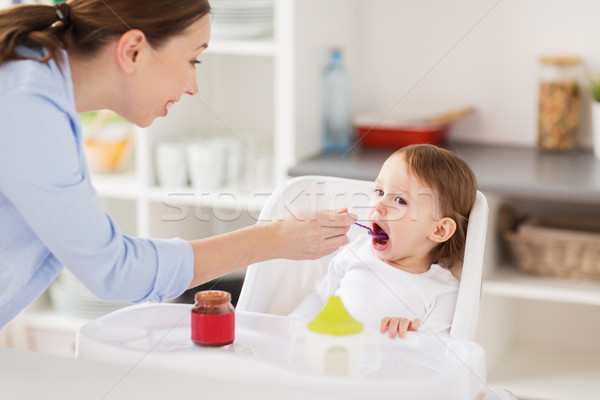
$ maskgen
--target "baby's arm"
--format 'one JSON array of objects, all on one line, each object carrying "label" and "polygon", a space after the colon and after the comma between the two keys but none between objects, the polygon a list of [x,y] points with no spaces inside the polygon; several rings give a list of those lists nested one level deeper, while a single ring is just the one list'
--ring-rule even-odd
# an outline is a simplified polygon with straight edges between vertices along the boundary
[{"label": "baby's arm", "polygon": [[388,317],[384,317],[381,322],[380,327],[380,332],[382,333],[389,332],[389,337],[394,338],[397,333],[399,338],[404,338],[407,331],[417,331],[420,325],[419,319],[410,320],[406,318]]}]

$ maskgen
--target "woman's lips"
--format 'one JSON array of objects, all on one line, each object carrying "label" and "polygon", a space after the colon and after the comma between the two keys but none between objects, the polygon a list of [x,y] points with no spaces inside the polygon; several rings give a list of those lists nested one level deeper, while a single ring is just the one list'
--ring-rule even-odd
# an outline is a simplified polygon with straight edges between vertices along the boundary
[{"label": "woman's lips", "polygon": [[174,101],[168,101],[165,106],[164,111],[164,115],[162,116],[166,116],[168,113],[170,109],[174,103]]}]

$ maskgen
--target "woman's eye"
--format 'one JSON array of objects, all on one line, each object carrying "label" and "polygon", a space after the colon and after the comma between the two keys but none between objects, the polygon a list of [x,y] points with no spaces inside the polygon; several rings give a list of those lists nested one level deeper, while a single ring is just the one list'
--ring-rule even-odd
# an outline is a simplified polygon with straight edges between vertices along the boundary
[{"label": "woman's eye", "polygon": [[380,197],[384,195],[384,192],[380,189],[375,189],[375,191],[374,191],[376,195],[376,196]]},{"label": "woman's eye", "polygon": [[394,199],[398,204],[403,205],[407,205],[406,201],[400,197],[397,197]]},{"label": "woman's eye", "polygon": [[200,64],[203,63],[199,60],[193,60],[192,59],[191,64],[195,66]]}]

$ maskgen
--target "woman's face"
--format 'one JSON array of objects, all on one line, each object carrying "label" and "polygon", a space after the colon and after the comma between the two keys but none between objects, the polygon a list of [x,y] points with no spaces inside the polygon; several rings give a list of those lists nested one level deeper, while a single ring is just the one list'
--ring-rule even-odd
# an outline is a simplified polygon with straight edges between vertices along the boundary
[{"label": "woman's face", "polygon": [[384,163],[376,180],[373,195],[370,206],[372,207],[369,215],[373,231],[379,234],[385,233],[389,236],[388,240],[372,239],[372,247],[377,256],[391,265],[401,266],[405,269],[411,269],[415,267],[429,267],[429,253],[437,243],[430,240],[429,236],[436,230],[436,223],[439,216],[439,198],[437,191],[425,185],[409,172],[402,155],[397,155],[390,158]]},{"label": "woman's face", "polygon": [[127,119],[141,127],[147,127],[158,117],[166,116],[170,107],[179,100],[183,94],[194,95],[198,92],[196,77],[196,67],[199,63],[198,56],[206,49],[210,36],[210,16],[206,15],[192,24],[181,34],[173,37],[156,50],[147,45],[145,53],[141,54],[140,64],[137,70],[132,92],[129,97],[127,114]]}]

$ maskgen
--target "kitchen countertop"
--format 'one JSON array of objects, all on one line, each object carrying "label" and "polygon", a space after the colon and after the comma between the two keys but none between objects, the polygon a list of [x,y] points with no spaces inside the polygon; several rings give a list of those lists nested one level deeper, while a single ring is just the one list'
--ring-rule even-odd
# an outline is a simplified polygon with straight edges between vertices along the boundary
[{"label": "kitchen countertop", "polygon": [[[468,162],[476,174],[480,190],[504,195],[552,200],[564,200],[591,203],[598,203],[600,199],[600,160],[596,160],[591,152],[582,150],[565,153],[556,153],[541,151],[535,148],[479,144],[452,143],[445,146]],[[393,149],[357,148],[346,155],[338,154],[322,154],[300,162],[288,170],[289,176],[322,175],[365,180],[374,180],[378,174],[380,167],[388,156],[393,153]]]}]

